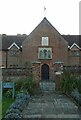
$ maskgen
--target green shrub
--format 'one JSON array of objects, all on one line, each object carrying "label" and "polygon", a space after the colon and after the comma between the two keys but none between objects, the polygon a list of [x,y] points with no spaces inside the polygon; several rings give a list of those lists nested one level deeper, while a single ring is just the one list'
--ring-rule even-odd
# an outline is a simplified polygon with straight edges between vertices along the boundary
[{"label": "green shrub", "polygon": [[7,89],[9,90],[3,90],[3,95],[6,97],[11,97],[12,95],[12,89]]},{"label": "green shrub", "polygon": [[80,94],[81,92],[81,79],[79,77],[78,82],[78,87],[77,87]]},{"label": "green shrub", "polygon": [[21,81],[16,82],[15,84],[16,92],[18,93],[20,91],[28,92],[30,94],[34,94],[36,89],[36,84],[35,79],[34,81],[32,76],[30,76],[25,79]]},{"label": "green shrub", "polygon": [[69,94],[76,88],[80,89],[79,88],[79,79],[74,75],[69,72],[65,72],[62,74],[61,85],[61,89],[63,93],[69,93]]},{"label": "green shrub", "polygon": [[23,81],[19,81],[15,82],[15,90],[18,91],[20,90],[22,85],[23,85]]}]

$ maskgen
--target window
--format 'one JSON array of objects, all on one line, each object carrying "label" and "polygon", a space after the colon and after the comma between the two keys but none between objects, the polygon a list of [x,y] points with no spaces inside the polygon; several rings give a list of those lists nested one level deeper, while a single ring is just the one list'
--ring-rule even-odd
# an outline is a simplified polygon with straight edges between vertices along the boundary
[{"label": "window", "polygon": [[19,51],[17,50],[10,50],[9,53],[10,56],[15,56],[19,55]]},{"label": "window", "polygon": [[38,51],[38,59],[52,59],[52,48],[39,48]]},{"label": "window", "polygon": [[70,54],[72,55],[70,56],[79,56],[80,54],[78,50],[74,51],[76,50],[72,50]]},{"label": "window", "polygon": [[49,45],[48,41],[49,43],[48,38],[49,37],[42,37],[42,46],[48,46]]}]

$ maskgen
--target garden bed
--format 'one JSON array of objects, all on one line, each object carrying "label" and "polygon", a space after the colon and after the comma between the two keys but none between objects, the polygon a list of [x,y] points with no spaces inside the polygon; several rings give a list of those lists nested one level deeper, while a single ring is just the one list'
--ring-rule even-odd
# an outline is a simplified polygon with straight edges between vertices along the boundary
[{"label": "garden bed", "polygon": [[[14,119],[19,118],[23,118],[22,113],[23,110],[26,104],[27,105],[28,104],[30,96],[27,92],[27,94],[25,93],[18,93],[16,96],[15,100],[12,100],[8,98],[9,99],[5,98],[3,101],[3,120],[8,119],[12,119],[13,118]],[[8,100],[8,101],[7,102],[7,100]]]}]

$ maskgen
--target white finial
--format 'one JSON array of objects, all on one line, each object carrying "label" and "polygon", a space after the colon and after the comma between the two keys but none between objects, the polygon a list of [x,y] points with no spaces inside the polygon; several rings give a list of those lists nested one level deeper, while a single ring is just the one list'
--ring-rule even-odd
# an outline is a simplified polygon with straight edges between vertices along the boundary
[{"label": "white finial", "polygon": [[44,5],[44,17],[46,17],[46,7]]}]

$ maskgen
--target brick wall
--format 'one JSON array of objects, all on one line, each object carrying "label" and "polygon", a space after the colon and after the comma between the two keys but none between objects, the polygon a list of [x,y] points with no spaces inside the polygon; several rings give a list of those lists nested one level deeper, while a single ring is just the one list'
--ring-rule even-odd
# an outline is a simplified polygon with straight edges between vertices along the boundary
[{"label": "brick wall", "polygon": [[[50,71],[50,79],[52,79],[53,73],[53,63],[55,63],[57,61],[63,61],[65,66],[66,65],[68,64],[68,44],[56,29],[49,24],[48,22],[44,21],[37,27],[36,28],[31,34],[30,32],[30,34],[27,38],[23,43],[22,50],[22,60],[24,65],[26,61],[30,61],[31,62],[35,61],[39,61],[41,62],[40,66],[43,66],[41,65],[45,64],[49,65]],[[52,48],[52,59],[48,60],[42,60],[38,59],[38,48],[40,47],[45,47]],[[43,46],[41,45],[42,39],[42,37],[48,37],[49,41],[49,45],[47,46]]]},{"label": "brick wall", "polygon": [[67,43],[55,29],[52,28],[54,27],[50,27],[50,25],[44,27],[43,24],[41,25],[32,32],[24,42],[23,45],[22,50],[23,62],[26,62],[26,60],[33,62],[31,61],[37,61],[38,59],[38,47],[42,46],[41,45],[41,41],[43,36],[45,36],[49,37],[49,46],[47,46],[52,48],[52,58],[51,62],[57,62],[55,61],[60,60],[64,61],[64,64],[67,64],[67,59],[68,55],[67,57],[68,53],[68,47],[67,49],[68,44]]},{"label": "brick wall", "polygon": [[21,69],[13,68],[8,68],[6,69],[5,67],[3,70],[2,68],[2,73],[3,81],[9,80],[12,81],[12,80],[15,81],[22,80],[27,77],[31,75],[33,76],[32,73],[32,68],[28,68],[24,69],[26,68]]}]

